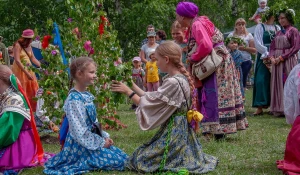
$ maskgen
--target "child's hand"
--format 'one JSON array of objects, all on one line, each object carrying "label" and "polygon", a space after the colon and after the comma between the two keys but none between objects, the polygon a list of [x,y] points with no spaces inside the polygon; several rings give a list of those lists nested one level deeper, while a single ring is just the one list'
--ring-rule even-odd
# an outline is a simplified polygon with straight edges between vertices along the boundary
[{"label": "child's hand", "polygon": [[111,147],[114,143],[112,139],[108,138],[105,139],[111,144]]},{"label": "child's hand", "polygon": [[252,17],[248,19],[251,21],[255,19]]},{"label": "child's hand", "polygon": [[[111,139],[107,138],[105,139],[105,145],[104,145],[104,148],[109,148],[110,146],[112,146],[111,142],[113,143]],[[110,141],[111,140],[111,141]]]}]

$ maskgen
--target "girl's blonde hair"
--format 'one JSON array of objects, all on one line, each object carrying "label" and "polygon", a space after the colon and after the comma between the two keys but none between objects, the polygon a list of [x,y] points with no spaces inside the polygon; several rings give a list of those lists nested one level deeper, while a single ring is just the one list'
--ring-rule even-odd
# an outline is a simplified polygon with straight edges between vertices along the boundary
[{"label": "girl's blonde hair", "polygon": [[70,84],[69,88],[71,89],[73,85],[73,80],[76,79],[76,73],[79,71],[83,71],[81,72],[85,71],[86,67],[91,64],[94,64],[96,67],[96,64],[92,58],[88,57],[79,57],[73,60],[72,61],[70,65],[70,71],[71,77]]},{"label": "girl's blonde hair", "polygon": [[244,25],[244,30],[242,34],[247,35],[248,35],[248,32],[246,28],[246,24],[247,24],[245,20],[242,18],[238,18],[235,22],[234,30],[233,35],[234,36],[238,36],[237,32],[237,28],[236,28],[239,23],[245,24]]},{"label": "girl's blonde hair", "polygon": [[179,72],[183,74],[187,79],[189,83],[190,87],[190,91],[192,102],[192,106],[195,107],[197,106],[197,96],[193,96],[195,88],[193,79],[192,78],[188,71],[186,70],[184,65],[183,64],[181,59],[182,57],[182,51],[180,46],[174,42],[172,41],[165,41],[156,48],[156,53],[161,56],[163,57],[167,56],[170,60],[170,61],[174,66],[178,68]]}]

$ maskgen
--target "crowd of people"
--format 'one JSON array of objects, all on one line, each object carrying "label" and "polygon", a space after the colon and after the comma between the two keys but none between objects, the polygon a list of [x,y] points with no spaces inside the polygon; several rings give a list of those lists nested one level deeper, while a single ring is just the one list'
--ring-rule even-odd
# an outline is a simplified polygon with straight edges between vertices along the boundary
[{"label": "crowd of people", "polygon": [[[223,138],[240,130],[246,130],[249,126],[244,107],[247,77],[252,67],[252,57],[256,54],[252,106],[257,109],[253,116],[262,115],[265,108],[270,108],[270,114],[277,116],[285,116],[288,123],[293,125],[287,141],[284,160],[277,161],[277,166],[285,173],[300,173],[299,135],[300,109],[299,105],[300,78],[297,54],[300,49],[300,39],[299,32],[294,26],[295,12],[291,9],[283,9],[276,11],[266,6],[267,0],[259,0],[260,7],[250,20],[256,20],[258,24],[253,35],[247,31],[246,20],[240,18],[236,20],[233,31],[225,40],[221,32],[207,16],[198,16],[199,8],[193,2],[178,2],[176,9],[176,20],[171,27],[172,41],[167,41],[165,31],[159,29],[156,33],[153,25],[147,26],[147,38],[142,41],[139,55],[132,59],[133,68],[132,72],[133,84],[131,88],[119,81],[112,80],[111,91],[127,95],[131,100],[140,128],[145,131],[160,128],[150,141],[137,148],[130,156],[116,146],[108,133],[103,130],[98,122],[94,97],[86,88],[96,80],[97,65],[90,57],[78,57],[70,62],[70,74],[75,84],[64,103],[65,118],[61,128],[65,133],[61,150],[57,155],[44,153],[35,123],[34,114],[47,123],[52,130],[59,131],[41,110],[42,101],[37,102],[33,99],[41,93],[36,76],[28,67],[33,64],[39,67],[41,63],[34,56],[31,45],[34,35],[33,30],[29,29],[23,31],[22,35],[7,52],[3,49],[2,56],[4,61],[0,67],[0,124],[1,128],[0,139],[0,172],[11,174],[16,173],[22,169],[44,164],[44,174],[80,174],[95,170],[115,170],[122,171],[126,169],[142,173],[158,173],[167,172],[200,174],[215,170],[219,158],[204,153],[200,142],[195,133],[200,132],[207,140]],[[216,66],[208,66],[207,62],[217,58],[221,62]],[[206,77],[200,78],[198,70]]]}]

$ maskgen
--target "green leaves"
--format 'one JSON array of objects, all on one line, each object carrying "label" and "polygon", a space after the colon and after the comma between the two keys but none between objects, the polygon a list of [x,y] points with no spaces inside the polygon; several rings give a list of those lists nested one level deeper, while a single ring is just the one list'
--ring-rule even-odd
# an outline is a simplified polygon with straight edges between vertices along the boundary
[{"label": "green leaves", "polygon": [[[115,116],[116,107],[123,101],[124,97],[118,93],[112,93],[109,88],[112,80],[125,81],[131,82],[131,67],[130,63],[116,65],[117,62],[120,62],[121,53],[121,49],[117,40],[116,31],[101,20],[100,15],[104,19],[105,12],[97,9],[99,1],[92,0],[90,1],[86,1],[66,0],[67,11],[69,12],[69,16],[65,19],[61,28],[61,35],[66,54],[70,61],[76,57],[87,56],[92,57],[97,65],[97,75],[98,79],[93,86],[89,86],[89,91],[94,94],[95,98],[96,98],[94,102],[97,106],[97,111],[98,117],[101,121],[110,125],[117,126],[115,121],[108,119]],[[39,83],[46,93],[43,94],[41,98],[43,98],[45,102],[44,107],[47,112],[47,115],[51,118],[55,116],[60,117],[64,113],[62,109],[63,103],[68,94],[69,77],[67,70],[68,65],[63,65],[59,52],[55,46],[49,46],[47,49],[43,50],[43,57],[48,64],[43,66],[44,72]],[[47,23],[48,32],[52,30],[53,21],[49,19]],[[104,24],[104,33],[100,35],[98,28],[100,23]],[[57,108],[53,105],[58,101],[60,106]],[[92,53],[86,49],[93,48],[94,52]],[[89,43],[85,48],[84,47],[84,43]],[[101,119],[105,116],[105,120]],[[59,54],[52,54],[57,52]]]}]

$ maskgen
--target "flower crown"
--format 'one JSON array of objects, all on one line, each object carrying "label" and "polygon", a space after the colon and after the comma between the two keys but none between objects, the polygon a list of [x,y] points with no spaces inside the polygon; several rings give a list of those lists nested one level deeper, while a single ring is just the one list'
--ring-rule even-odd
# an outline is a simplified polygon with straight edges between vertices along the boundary
[{"label": "flower crown", "polygon": [[246,46],[246,42],[245,44],[244,40],[241,39],[241,38],[233,36],[229,37],[228,36],[225,40],[225,44],[227,45],[232,41],[234,41],[238,43],[238,45]]}]

